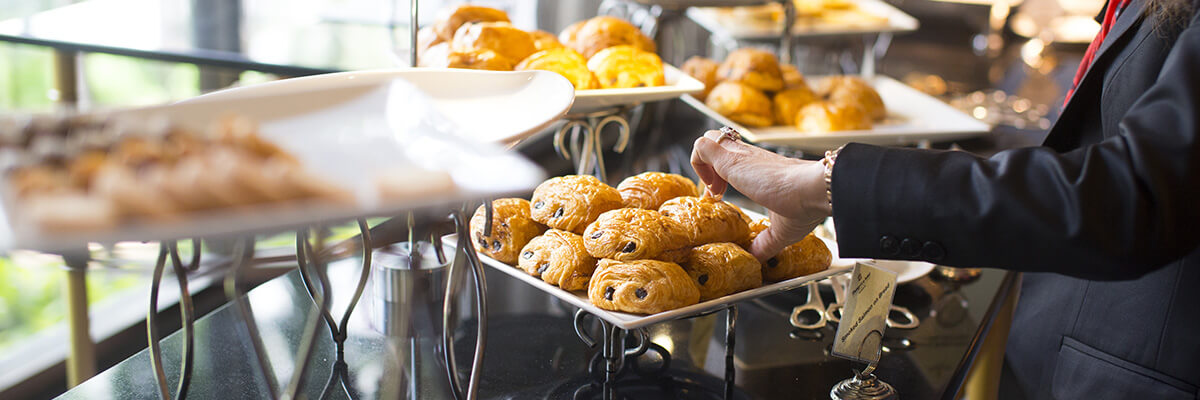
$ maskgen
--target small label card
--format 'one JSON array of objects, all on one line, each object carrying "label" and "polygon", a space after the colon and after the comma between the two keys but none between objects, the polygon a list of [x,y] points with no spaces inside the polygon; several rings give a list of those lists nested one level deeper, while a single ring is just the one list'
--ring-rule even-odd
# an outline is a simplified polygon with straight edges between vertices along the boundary
[{"label": "small label card", "polygon": [[832,354],[839,357],[868,364],[878,363],[881,353],[882,341],[896,286],[897,275],[893,272],[880,268],[869,262],[859,262],[854,267],[842,311],[841,320],[838,326],[832,349]]}]

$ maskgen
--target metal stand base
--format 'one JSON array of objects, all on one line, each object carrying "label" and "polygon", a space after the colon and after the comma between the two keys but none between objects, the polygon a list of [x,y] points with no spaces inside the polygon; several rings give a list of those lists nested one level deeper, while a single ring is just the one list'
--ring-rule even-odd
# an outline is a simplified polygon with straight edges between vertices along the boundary
[{"label": "metal stand base", "polygon": [[[576,163],[576,173],[581,175],[593,174],[602,181],[607,182],[607,173],[603,156],[603,143],[601,134],[606,127],[611,124],[617,124],[619,137],[613,150],[619,153],[624,153],[630,139],[631,130],[628,121],[624,115],[628,108],[623,106],[607,110],[580,114],[571,114],[564,117],[566,121],[556,132],[554,139],[554,148],[559,155],[568,160]],[[569,132],[571,141],[566,141]]]}]

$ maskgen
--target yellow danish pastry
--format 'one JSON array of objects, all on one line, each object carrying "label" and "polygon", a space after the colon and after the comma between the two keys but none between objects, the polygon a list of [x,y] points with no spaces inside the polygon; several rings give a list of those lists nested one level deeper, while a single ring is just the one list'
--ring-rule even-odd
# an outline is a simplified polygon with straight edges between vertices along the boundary
[{"label": "yellow danish pastry", "polygon": [[484,230],[486,219],[486,212],[483,205],[479,206],[470,221],[471,236],[476,242],[477,251],[502,262],[512,265],[516,265],[518,253],[530,240],[544,232],[547,228],[533,220],[530,215],[530,204],[527,200],[516,198],[505,198],[493,200],[492,228],[490,236],[484,236]]},{"label": "yellow danish pastry", "polygon": [[600,88],[598,82],[594,74],[588,69],[586,60],[574,50],[562,46],[540,51],[528,57],[517,65],[515,70],[542,70],[555,72],[565,77],[572,83],[576,90],[583,90]]},{"label": "yellow danish pastry", "polygon": [[624,261],[642,259],[658,259],[666,252],[684,247],[686,243],[686,232],[672,221],[655,210],[648,210],[636,208],[623,208],[602,213],[596,221],[588,226],[583,235],[584,245],[593,257],[619,260]]},{"label": "yellow danish pastry", "polygon": [[762,267],[755,257],[738,245],[731,243],[712,243],[696,247],[691,249],[687,261],[682,265],[686,271],[697,284],[700,291],[700,301],[705,301],[761,286],[762,281]]},{"label": "yellow danish pastry", "polygon": [[595,74],[602,88],[628,88],[661,86],[665,84],[665,80],[662,61],[655,53],[640,50],[633,46],[623,45],[608,48],[600,51],[590,58],[587,64],[588,68]]},{"label": "yellow danish pastry", "polygon": [[597,260],[587,252],[582,237],[573,233],[550,228],[542,235],[534,238],[522,249],[518,259],[518,267],[533,276],[539,277],[544,281],[569,291],[586,289],[589,281],[597,265]]},{"label": "yellow danish pastry", "polygon": [[589,283],[588,294],[590,301],[601,309],[642,314],[652,314],[695,304],[699,301],[700,293],[696,285],[691,278],[678,264],[654,260],[621,261],[609,260],[601,260]]},{"label": "yellow danish pastry", "polygon": [[[811,233],[798,242],[784,248],[779,254],[762,264],[762,276],[765,281],[776,282],[812,274],[826,270],[830,266],[832,259],[831,252],[821,239]],[[770,226],[770,221],[765,218],[750,224],[751,240]]]},{"label": "yellow danish pastry", "polygon": [[749,230],[747,222],[743,218],[743,213],[736,207],[723,201],[707,196],[701,197],[679,197],[668,201],[661,206],[659,210],[663,215],[673,220],[683,228],[687,235],[688,241],[687,245],[697,246],[709,243],[724,242],[743,243],[748,236]]},{"label": "yellow danish pastry", "polygon": [[682,175],[659,172],[647,172],[624,179],[617,187],[626,207],[656,210],[665,202],[676,197],[687,196],[699,196],[698,190],[695,183]]},{"label": "yellow danish pastry", "polygon": [[596,178],[588,175],[569,175],[550,179],[542,183],[533,191],[531,213],[534,220],[553,228],[582,234],[587,226],[593,222],[604,212],[622,207],[622,200],[619,192]]}]

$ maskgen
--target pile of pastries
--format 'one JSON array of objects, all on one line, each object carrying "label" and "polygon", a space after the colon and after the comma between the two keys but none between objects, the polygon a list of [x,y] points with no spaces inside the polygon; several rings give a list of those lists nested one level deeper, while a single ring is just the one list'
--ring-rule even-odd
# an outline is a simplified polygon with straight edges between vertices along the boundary
[{"label": "pile of pastries", "polygon": [[[796,12],[796,27],[814,31],[827,30],[843,30],[886,26],[889,18],[865,10],[852,0],[793,0]],[[784,6],[777,1],[762,5],[722,8],[717,9],[719,18],[723,19],[725,24],[757,24],[776,27],[784,21]]]},{"label": "pile of pastries", "polygon": [[665,84],[662,60],[655,54],[656,48],[654,42],[629,22],[615,17],[601,16],[571,24],[558,35],[539,30],[527,31],[514,27],[504,11],[488,7],[466,4],[443,12],[434,25],[421,28],[418,33],[418,64],[424,67],[461,68],[504,71],[543,70],[555,72],[567,78],[577,90],[661,86]]},{"label": "pile of pastries", "polygon": [[869,83],[858,77],[845,75],[823,78],[811,87],[796,67],[780,63],[772,52],[754,48],[742,48],[729,54],[723,62],[697,56],[688,59],[682,67],[683,71],[704,83],[706,88],[699,98],[710,108],[729,119],[749,127],[763,127],[776,125],[791,126],[804,133],[825,133],[834,131],[871,129],[874,122],[885,119],[887,111],[882,99]]},{"label": "pile of pastries", "polygon": [[679,308],[761,286],[765,282],[776,282],[827,270],[832,256],[822,240],[811,234],[762,265],[747,249],[754,237],[770,225],[768,219],[753,221],[736,206],[710,196],[700,194],[691,179],[675,174],[648,172],[627,178],[614,188],[589,175],[569,175],[550,179],[537,186],[530,200],[511,198],[494,200],[490,235],[484,235],[486,212],[480,205],[470,221],[471,236],[480,253],[518,268],[566,291],[586,291],[589,301],[602,309],[640,314],[652,314]]},{"label": "pile of pastries", "polygon": [[20,209],[19,217],[46,231],[100,230],[131,221],[172,221],[190,213],[222,208],[297,201],[345,204],[353,201],[352,195],[345,189],[308,172],[295,157],[258,136],[256,124],[243,118],[230,117],[217,123],[208,132],[193,132],[159,121],[149,121],[76,115],[70,118],[44,117],[0,127],[7,165],[5,176],[7,199]]}]

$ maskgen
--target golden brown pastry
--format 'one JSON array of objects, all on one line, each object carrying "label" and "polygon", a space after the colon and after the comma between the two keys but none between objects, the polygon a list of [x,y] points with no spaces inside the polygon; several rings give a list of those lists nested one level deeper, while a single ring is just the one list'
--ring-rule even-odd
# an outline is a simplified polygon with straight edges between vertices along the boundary
[{"label": "golden brown pastry", "polygon": [[763,92],[738,82],[727,81],[719,84],[708,94],[705,104],[718,113],[734,121],[749,127],[758,127],[769,126],[773,124],[772,107],[771,101]]},{"label": "golden brown pastry", "polygon": [[545,231],[546,227],[533,220],[530,215],[530,204],[527,200],[515,198],[494,199],[492,219],[491,235],[484,237],[484,231],[486,220],[486,211],[483,205],[479,206],[470,220],[471,237],[476,243],[477,251],[507,264],[516,265],[520,251],[532,239]]},{"label": "golden brown pastry", "polygon": [[681,175],[658,172],[646,172],[624,179],[617,187],[623,199],[625,207],[629,207],[656,210],[665,202],[671,199],[682,196],[698,196],[699,194],[696,184],[691,180]]},{"label": "golden brown pastry", "polygon": [[801,132],[816,133],[824,133],[836,131],[871,129],[871,120],[859,105],[823,101],[816,101],[802,107],[796,117],[796,126]]},{"label": "golden brown pastry", "polygon": [[703,101],[717,84],[717,71],[719,67],[719,63],[711,59],[699,56],[694,56],[686,60],[680,69],[685,73],[701,82],[705,85],[705,91],[697,98]]},{"label": "golden brown pastry", "polygon": [[452,51],[448,54],[444,67],[449,68],[455,68],[500,71],[510,71],[514,68],[511,60],[491,50],[483,49],[472,49],[465,51]]},{"label": "golden brown pastry", "polygon": [[584,244],[589,254],[597,258],[604,258],[625,261],[641,259],[659,259],[666,252],[685,247],[687,240],[687,233],[671,219],[667,218],[657,211],[634,208],[623,208],[602,213],[594,223],[588,225],[583,235]]},{"label": "golden brown pastry", "polygon": [[536,50],[540,52],[541,51],[557,48],[565,47],[557,38],[554,34],[541,30],[528,31],[530,36],[533,39]]},{"label": "golden brown pastry", "polygon": [[597,260],[586,251],[582,237],[573,233],[555,229],[549,229],[543,235],[533,238],[521,251],[518,262],[520,268],[531,275],[540,278],[544,281],[569,291],[586,289],[589,281],[597,265]]},{"label": "golden brown pastry", "polygon": [[446,42],[442,38],[437,35],[432,26],[427,26],[419,30],[417,34],[417,50],[418,58],[423,54],[431,47],[437,44]]},{"label": "golden brown pastry", "polygon": [[656,47],[652,39],[642,33],[639,29],[628,22],[619,18],[608,16],[599,16],[570,25],[559,35],[560,42],[566,46],[574,49],[589,59],[602,50],[615,46],[630,45],[640,50],[652,53],[656,53]]},{"label": "golden brown pastry", "polygon": [[730,242],[741,243],[748,237],[749,228],[740,209],[726,202],[707,196],[700,197],[679,197],[668,201],[661,206],[659,210],[663,215],[673,220],[684,228],[687,233],[688,241],[687,245],[696,246],[710,243],[723,242]]},{"label": "golden brown pastry", "polygon": [[596,76],[601,88],[628,88],[661,86],[665,84],[665,80],[662,61],[655,53],[639,50],[633,46],[623,45],[606,48],[597,53],[588,60],[587,66]]},{"label": "golden brown pastry", "polygon": [[555,72],[567,78],[577,90],[584,90],[600,88],[595,75],[588,69],[586,60],[574,50],[563,47],[559,47],[537,52],[523,60],[516,66],[515,70],[542,70]]},{"label": "golden brown pastry", "polygon": [[622,201],[618,191],[590,175],[569,175],[550,179],[539,185],[533,192],[531,212],[533,219],[551,228],[582,234],[587,226],[593,222],[604,212],[622,207]]},{"label": "golden brown pastry", "polygon": [[451,50],[455,52],[465,52],[480,49],[491,50],[515,63],[524,59],[536,51],[533,39],[527,32],[514,27],[506,22],[481,22],[465,24],[457,30],[451,43]]},{"label": "golden brown pastry", "polygon": [[[780,253],[763,264],[762,269],[763,280],[771,282],[776,282],[812,274],[826,270],[830,266],[832,259],[831,252],[822,240],[810,232],[799,242],[787,246]],[[750,225],[750,236],[751,240],[771,225],[769,219],[763,218]]]},{"label": "golden brown pastry", "polygon": [[489,7],[464,4],[452,9],[448,9],[444,15],[440,17],[433,27],[434,32],[444,41],[450,42],[454,37],[457,30],[464,24],[476,22],[510,22],[508,15],[504,11]]},{"label": "golden brown pastry", "polygon": [[816,94],[806,86],[801,85],[793,88],[787,89],[776,94],[773,100],[773,106],[775,122],[782,125],[795,126],[799,110],[810,103],[820,100]]},{"label": "golden brown pastry", "polygon": [[717,75],[719,80],[739,82],[759,90],[770,92],[779,91],[785,86],[779,64],[774,54],[767,51],[753,48],[742,48],[730,53],[718,69]]},{"label": "golden brown pastry", "polygon": [[784,82],[784,89],[800,88],[801,87],[808,88],[807,84],[803,75],[798,69],[798,68],[790,64],[780,64],[781,75]]},{"label": "golden brown pastry", "polygon": [[690,277],[678,264],[654,260],[621,261],[609,260],[601,260],[589,283],[588,294],[590,301],[597,307],[608,310],[642,314],[652,314],[696,304],[699,300],[700,292],[696,285]]},{"label": "golden brown pastry", "polygon": [[881,120],[885,118],[887,113],[886,108],[881,97],[869,83],[859,77],[846,75],[827,78],[821,84],[819,92],[833,102],[852,105],[858,105],[872,120]]},{"label": "golden brown pastry", "polygon": [[687,261],[682,265],[685,270],[697,284],[700,291],[700,301],[705,301],[761,286],[762,281],[762,267],[755,257],[738,245],[731,243],[710,243],[691,249]]}]

